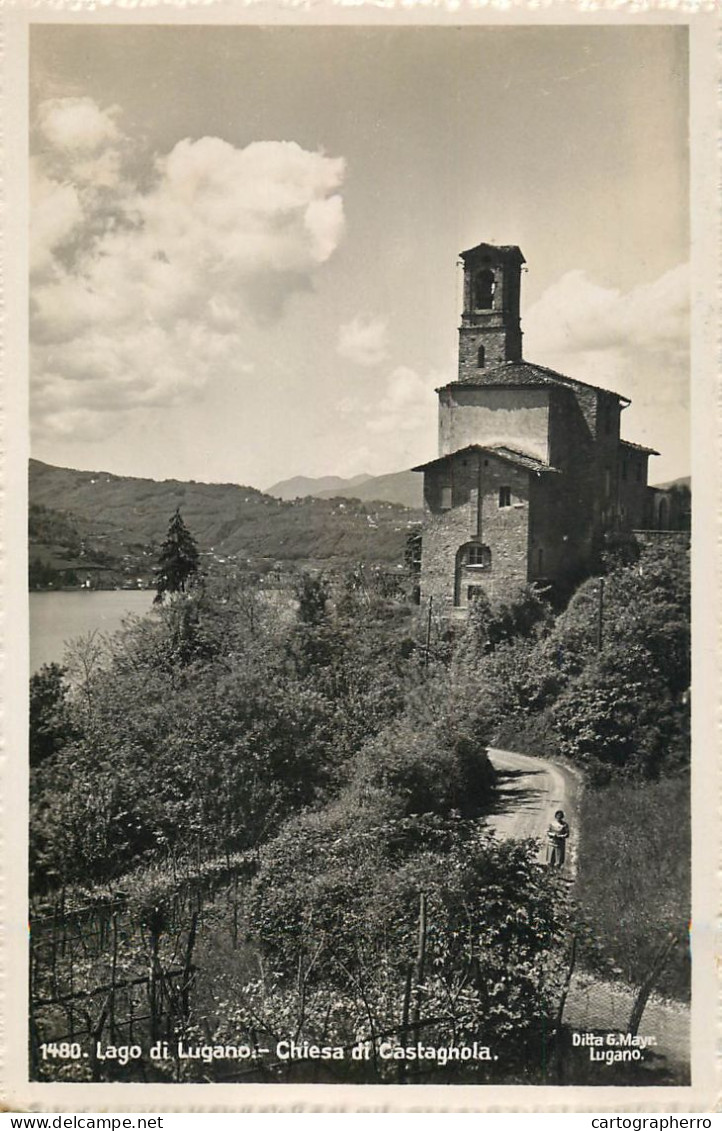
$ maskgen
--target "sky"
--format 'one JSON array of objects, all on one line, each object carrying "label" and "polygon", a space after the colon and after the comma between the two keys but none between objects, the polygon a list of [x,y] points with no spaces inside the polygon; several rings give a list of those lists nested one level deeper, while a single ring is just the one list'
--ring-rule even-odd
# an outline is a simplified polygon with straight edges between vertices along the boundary
[{"label": "sky", "polygon": [[528,264],[521,283],[525,358],[631,397],[621,421],[625,438],[661,451],[649,466],[652,483],[689,474],[689,297],[687,32],[684,26],[293,27],[42,24],[31,31],[31,454],[52,464],[130,475],[266,486],[292,476],[384,474],[426,461],[437,454],[437,387],[455,379],[461,290],[458,252],[482,242],[520,245]]}]

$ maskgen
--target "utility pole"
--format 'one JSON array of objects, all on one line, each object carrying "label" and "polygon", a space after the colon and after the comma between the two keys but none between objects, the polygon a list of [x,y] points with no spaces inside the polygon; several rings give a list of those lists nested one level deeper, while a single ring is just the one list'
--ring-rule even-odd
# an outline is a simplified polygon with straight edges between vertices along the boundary
[{"label": "utility pole", "polygon": [[431,595],[429,599],[426,641],[424,667],[428,668],[430,648],[430,641],[432,621],[432,608],[433,598]]},{"label": "utility pole", "polygon": [[603,640],[603,622],[604,600],[604,577],[599,577],[599,584],[598,618],[597,633],[597,650],[601,652]]}]

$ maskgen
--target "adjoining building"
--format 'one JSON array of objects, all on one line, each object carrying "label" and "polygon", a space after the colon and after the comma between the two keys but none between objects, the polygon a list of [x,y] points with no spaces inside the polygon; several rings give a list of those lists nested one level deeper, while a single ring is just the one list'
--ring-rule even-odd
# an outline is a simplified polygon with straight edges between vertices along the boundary
[{"label": "adjoining building", "polygon": [[495,597],[529,582],[564,590],[597,567],[605,536],[673,524],[668,503],[647,482],[649,457],[657,451],[620,439],[620,417],[631,401],[618,394],[523,360],[520,315],[520,281],[524,257],[518,247],[481,244],[462,253],[464,283],[457,380],[439,389],[439,456],[414,469],[424,474],[424,518],[420,576],[421,600],[432,598],[437,608],[463,614],[480,589]]}]

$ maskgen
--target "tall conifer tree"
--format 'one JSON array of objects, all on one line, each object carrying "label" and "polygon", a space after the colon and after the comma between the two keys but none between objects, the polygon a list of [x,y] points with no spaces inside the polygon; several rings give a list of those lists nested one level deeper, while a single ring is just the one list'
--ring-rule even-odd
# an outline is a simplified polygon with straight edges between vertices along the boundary
[{"label": "tall conifer tree", "polygon": [[161,548],[155,573],[156,581],[156,602],[161,602],[165,593],[185,592],[187,585],[198,572],[199,562],[199,554],[196,542],[183,521],[178,508],[170,521],[166,537]]}]

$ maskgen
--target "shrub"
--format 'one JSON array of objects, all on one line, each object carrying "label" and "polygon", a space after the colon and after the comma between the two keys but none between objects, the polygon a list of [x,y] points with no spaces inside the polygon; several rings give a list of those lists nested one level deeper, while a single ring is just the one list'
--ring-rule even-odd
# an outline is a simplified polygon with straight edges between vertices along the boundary
[{"label": "shrub", "polygon": [[[386,1030],[398,1032],[407,992],[418,1015],[422,1040],[431,1044],[465,1043],[477,1039],[500,1050],[505,1072],[539,1042],[557,1010],[570,914],[556,875],[537,865],[535,842],[497,842],[471,823],[428,816],[411,820],[382,819],[383,805],[373,798],[350,819],[349,809],[339,803],[293,820],[260,853],[258,874],[247,897],[247,942],[259,955],[255,976],[248,967],[245,979],[229,975],[215,991],[222,1004],[216,1042],[232,1033],[297,1034],[296,1039],[343,1045]],[[420,967],[418,955],[421,897],[425,906],[424,961]],[[376,1065],[380,1079],[388,1075],[388,1066]],[[417,1039],[401,1035],[401,1044]]]},{"label": "shrub", "polygon": [[689,997],[689,957],[687,933],[690,911],[690,806],[688,777],[634,786],[617,782],[603,789],[587,791],[583,798],[580,821],[582,832],[576,890],[582,912],[598,945],[585,951],[585,961],[594,968],[606,972],[613,966],[630,982],[640,984],[649,972],[654,956],[671,931],[680,941],[656,985],[663,992],[685,1000]]}]

